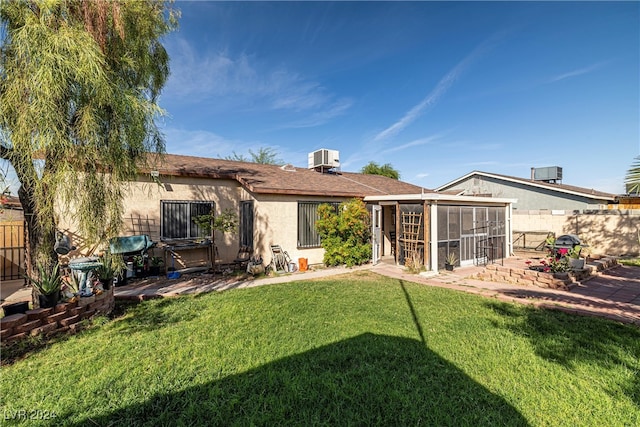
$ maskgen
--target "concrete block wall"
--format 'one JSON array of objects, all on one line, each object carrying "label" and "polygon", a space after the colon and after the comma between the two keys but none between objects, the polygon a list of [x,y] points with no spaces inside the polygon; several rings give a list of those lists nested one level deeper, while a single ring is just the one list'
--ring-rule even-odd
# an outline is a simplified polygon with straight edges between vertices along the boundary
[{"label": "concrete block wall", "polygon": [[36,336],[41,335],[48,337],[58,333],[73,332],[77,331],[82,320],[89,319],[97,315],[109,314],[114,309],[114,288],[112,287],[101,294],[83,298],[76,302],[70,303],[61,303],[51,308],[40,308],[29,310],[23,314],[15,314],[3,317],[0,321],[0,338],[3,344],[23,339],[29,336]]},{"label": "concrete block wall", "polygon": [[[614,256],[629,255],[636,255],[640,253],[640,210],[600,210],[566,211],[534,210],[524,211],[514,210],[512,220],[515,240],[520,232],[535,231],[550,231],[555,232],[556,236],[567,234],[576,234],[588,245],[587,252],[593,254],[605,254]],[[544,239],[544,235],[539,238]]]}]

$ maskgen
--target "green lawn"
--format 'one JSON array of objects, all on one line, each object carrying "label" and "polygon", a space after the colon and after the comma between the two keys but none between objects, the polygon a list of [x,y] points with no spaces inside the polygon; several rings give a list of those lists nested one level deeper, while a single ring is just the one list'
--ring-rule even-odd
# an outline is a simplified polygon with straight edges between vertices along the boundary
[{"label": "green lawn", "polygon": [[640,328],[607,321],[503,303],[467,294],[409,283],[362,272],[329,280],[301,282],[148,302],[129,307],[122,316],[50,345],[2,368],[0,387],[5,424],[20,411],[28,416],[57,415],[57,419],[38,422],[53,425],[380,425],[473,426],[524,425],[609,426],[640,425]]},{"label": "green lawn", "polygon": [[621,264],[631,266],[636,266],[640,267],[640,258],[630,258],[622,259],[622,258],[617,261]]}]

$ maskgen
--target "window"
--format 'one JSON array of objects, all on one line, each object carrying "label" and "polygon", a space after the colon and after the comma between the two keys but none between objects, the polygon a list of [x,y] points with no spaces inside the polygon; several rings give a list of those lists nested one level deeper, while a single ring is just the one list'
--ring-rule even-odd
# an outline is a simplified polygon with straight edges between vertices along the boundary
[{"label": "window", "polygon": [[214,211],[215,206],[213,202],[197,201],[161,201],[161,240],[168,239],[187,239],[211,236],[211,232],[198,225],[194,220],[197,216],[207,215]]},{"label": "window", "polygon": [[340,203],[330,202],[298,202],[298,247],[303,248],[312,248],[321,247],[320,237],[316,229],[316,222],[318,218],[317,210],[320,205],[327,204],[334,206],[336,213]]},{"label": "window", "polygon": [[239,226],[240,238],[240,245],[243,246],[253,247],[253,228],[254,230],[253,222],[254,218],[253,201],[242,201],[240,205],[240,222]]}]

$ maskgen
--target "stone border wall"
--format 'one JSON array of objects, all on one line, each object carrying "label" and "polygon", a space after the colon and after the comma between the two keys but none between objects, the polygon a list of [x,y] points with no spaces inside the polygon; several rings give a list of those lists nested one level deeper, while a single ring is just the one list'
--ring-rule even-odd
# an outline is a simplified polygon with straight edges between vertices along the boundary
[{"label": "stone border wall", "polygon": [[478,279],[504,283],[516,284],[526,286],[534,286],[545,288],[558,289],[568,291],[582,281],[586,280],[597,272],[602,271],[617,265],[617,258],[613,257],[603,257],[596,260],[590,260],[589,264],[583,269],[569,272],[553,273],[540,272],[523,268],[506,267],[495,264],[489,264],[480,272],[476,276]]},{"label": "stone border wall", "polygon": [[23,339],[29,336],[36,336],[41,335],[48,337],[60,333],[75,332],[79,327],[79,322],[97,315],[102,315],[110,313],[115,305],[113,285],[109,290],[105,291],[101,294],[80,298],[78,302],[68,303],[60,303],[51,308],[40,308],[29,310],[24,314],[15,314],[3,317],[0,321],[0,338],[3,344]]}]

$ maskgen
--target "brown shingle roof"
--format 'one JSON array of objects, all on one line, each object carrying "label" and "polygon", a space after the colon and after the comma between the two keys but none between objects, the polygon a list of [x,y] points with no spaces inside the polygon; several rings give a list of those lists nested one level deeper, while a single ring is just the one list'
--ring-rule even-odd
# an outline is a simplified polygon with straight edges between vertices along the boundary
[{"label": "brown shingle roof", "polygon": [[232,179],[237,181],[251,192],[266,194],[314,195],[351,197],[364,197],[369,195],[412,194],[421,193],[423,188],[412,184],[382,176],[346,172],[338,173],[322,173],[307,169],[289,166],[285,167],[245,162],[169,154],[165,154],[161,160],[155,158],[150,161],[153,170],[157,170],[161,176],[179,176]]}]

